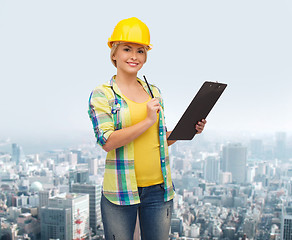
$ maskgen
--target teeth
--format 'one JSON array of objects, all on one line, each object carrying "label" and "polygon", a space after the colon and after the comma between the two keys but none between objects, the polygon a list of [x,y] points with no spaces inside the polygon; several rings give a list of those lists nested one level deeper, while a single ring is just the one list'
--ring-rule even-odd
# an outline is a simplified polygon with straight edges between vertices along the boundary
[{"label": "teeth", "polygon": [[138,64],[134,63],[127,63],[132,66],[136,66]]}]

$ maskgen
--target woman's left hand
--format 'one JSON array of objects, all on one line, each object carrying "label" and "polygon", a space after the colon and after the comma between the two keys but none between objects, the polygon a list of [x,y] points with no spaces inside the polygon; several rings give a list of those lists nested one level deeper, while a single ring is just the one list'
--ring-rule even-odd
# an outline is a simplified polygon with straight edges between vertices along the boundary
[{"label": "woman's left hand", "polygon": [[207,122],[205,119],[202,119],[202,121],[198,122],[195,127],[198,132],[196,133],[198,134],[202,133],[202,132],[204,129],[204,127]]}]

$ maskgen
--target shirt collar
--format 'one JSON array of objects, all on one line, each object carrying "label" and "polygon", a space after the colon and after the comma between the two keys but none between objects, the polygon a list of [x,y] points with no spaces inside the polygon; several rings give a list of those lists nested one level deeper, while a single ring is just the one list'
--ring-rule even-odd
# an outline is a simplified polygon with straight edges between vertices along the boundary
[{"label": "shirt collar", "polygon": [[[121,92],[117,84],[116,83],[115,79],[116,75],[114,75],[105,85],[109,87],[112,87],[116,94],[120,95],[121,96],[122,96]],[[137,81],[142,85],[146,92],[150,95],[150,93],[146,83],[137,77]]]}]

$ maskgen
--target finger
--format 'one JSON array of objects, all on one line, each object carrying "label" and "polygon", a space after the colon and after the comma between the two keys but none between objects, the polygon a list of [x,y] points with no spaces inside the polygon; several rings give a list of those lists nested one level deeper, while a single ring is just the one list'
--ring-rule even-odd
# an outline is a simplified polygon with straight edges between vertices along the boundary
[{"label": "finger", "polygon": [[199,122],[196,124],[200,127],[204,127],[206,125],[204,123],[200,122]]},{"label": "finger", "polygon": [[160,103],[158,99],[157,98],[155,102],[154,100],[154,103],[160,106]]},{"label": "finger", "polygon": [[196,130],[201,131],[205,128],[204,127],[196,125]]},{"label": "finger", "polygon": [[149,104],[158,105],[160,105],[158,100],[156,99],[151,99],[149,102]]},{"label": "finger", "polygon": [[159,104],[157,105],[152,106],[157,109],[160,109],[160,105]]},{"label": "finger", "polygon": [[196,126],[196,130],[201,133],[204,129],[204,126],[201,126],[197,124]]},{"label": "finger", "polygon": [[160,110],[160,106],[154,106],[153,105],[152,110],[155,111],[159,112]]},{"label": "finger", "polygon": [[203,131],[200,129],[196,128],[197,132],[197,134],[199,134]]}]

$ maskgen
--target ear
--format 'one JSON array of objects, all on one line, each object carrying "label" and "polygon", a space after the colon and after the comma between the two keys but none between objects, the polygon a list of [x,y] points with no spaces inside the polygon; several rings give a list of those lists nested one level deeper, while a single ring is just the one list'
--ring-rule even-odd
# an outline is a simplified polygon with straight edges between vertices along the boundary
[{"label": "ear", "polygon": [[116,60],[116,58],[114,54],[112,57],[113,60]]}]

